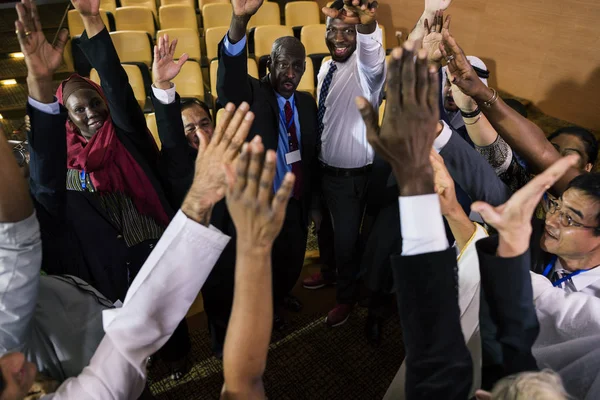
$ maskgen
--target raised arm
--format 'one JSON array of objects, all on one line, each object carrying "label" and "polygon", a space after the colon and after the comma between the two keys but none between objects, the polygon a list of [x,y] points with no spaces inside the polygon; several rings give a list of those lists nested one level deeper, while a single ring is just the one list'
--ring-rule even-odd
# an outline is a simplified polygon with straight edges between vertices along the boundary
[{"label": "raised arm", "polygon": [[253,101],[253,94],[250,82],[253,78],[248,75],[246,43],[247,40],[246,35],[247,26],[251,16],[255,14],[262,5],[263,0],[232,0],[233,12],[229,30],[223,40],[219,45],[219,63],[217,81],[217,93],[220,104],[231,102],[237,106],[244,101],[252,105]]},{"label": "raised arm", "polygon": [[266,367],[267,355],[272,331],[273,311],[271,268],[271,256],[273,242],[281,230],[285,216],[285,210],[293,188],[294,176],[290,172],[286,175],[282,184],[272,200],[273,187],[276,165],[276,154],[272,149],[267,152],[263,162],[264,148],[258,135],[249,145],[245,146],[235,169],[229,169],[228,180],[227,206],[236,228],[237,236],[237,247],[234,300],[224,348],[223,360],[225,381],[222,394],[222,399],[260,399],[265,398],[262,376]]},{"label": "raised arm", "polygon": [[[420,47],[423,40],[431,31],[430,28],[435,24],[431,22],[435,19],[436,12],[441,11],[445,11],[451,4],[452,0],[425,0],[424,6],[424,10],[417,23],[409,35],[407,40],[415,43],[418,49]],[[425,24],[426,19],[430,23],[426,26]]]},{"label": "raised arm", "polygon": [[[481,82],[456,41],[450,34],[446,31],[440,48],[448,63],[448,69],[452,75],[454,84],[459,87],[461,91],[473,98],[497,132],[510,146],[514,151],[523,156],[536,173],[542,172],[560,158],[559,154],[546,137],[543,131],[535,124],[519,114],[505,103],[498,95],[497,91],[489,88]],[[550,188],[555,194],[560,195],[572,179],[580,173],[575,167],[568,171]]]},{"label": "raised arm", "polygon": [[73,5],[81,14],[84,24],[85,30],[81,37],[80,47],[92,65],[97,71],[101,80],[101,86],[108,103],[113,123],[123,131],[136,145],[148,159],[155,160],[157,151],[155,143],[147,129],[145,119],[129,83],[128,77],[122,66],[115,48],[107,29],[104,25],[99,13],[99,0],[72,0]]}]

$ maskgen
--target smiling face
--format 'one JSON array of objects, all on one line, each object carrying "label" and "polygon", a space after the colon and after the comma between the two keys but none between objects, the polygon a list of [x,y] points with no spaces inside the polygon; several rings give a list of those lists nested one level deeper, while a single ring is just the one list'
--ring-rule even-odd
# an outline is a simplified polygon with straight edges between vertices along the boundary
[{"label": "smiling face", "polygon": [[355,52],[357,45],[357,35],[355,25],[348,24],[338,19],[334,19],[328,18],[326,32],[326,43],[333,61],[343,63]]},{"label": "smiling face", "polygon": [[574,260],[587,258],[594,253],[600,253],[600,236],[596,236],[593,229],[574,226],[564,226],[560,220],[561,211],[565,215],[564,219],[569,219],[579,224],[593,227],[598,226],[597,218],[600,211],[600,204],[584,192],[575,188],[571,188],[563,193],[562,199],[559,203],[561,208],[553,213],[547,213],[545,223],[545,230],[540,242],[541,248],[548,253],[554,254],[566,260]]},{"label": "smiling face", "polygon": [[199,104],[193,104],[183,110],[182,111],[182,120],[186,137],[190,146],[197,150],[199,146],[199,139],[196,133],[199,130],[205,133],[209,140],[211,139],[214,132],[214,124],[205,110]]},{"label": "smiling face", "polygon": [[[277,93],[288,99],[294,93],[300,82],[305,70],[305,54],[303,46],[293,45],[294,46],[280,45],[272,53],[267,64],[270,74],[271,84]],[[292,42],[291,39],[286,42]]]},{"label": "smiling face", "polygon": [[34,383],[37,373],[36,366],[32,363],[27,361],[22,353],[7,353],[0,358],[0,365],[1,377],[3,381],[3,389],[0,395],[0,400],[18,400],[25,398]]},{"label": "smiling face", "polygon": [[107,119],[109,114],[107,106],[100,94],[95,89],[81,89],[76,91],[67,98],[65,105],[68,111],[70,121],[77,127],[82,136],[89,140],[93,135],[97,133],[104,124]]}]

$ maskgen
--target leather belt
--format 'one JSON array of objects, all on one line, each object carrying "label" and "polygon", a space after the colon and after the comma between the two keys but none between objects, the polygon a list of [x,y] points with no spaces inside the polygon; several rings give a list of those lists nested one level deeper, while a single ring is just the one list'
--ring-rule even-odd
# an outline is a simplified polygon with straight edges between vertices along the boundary
[{"label": "leather belt", "polygon": [[367,165],[363,167],[353,168],[339,168],[327,165],[321,162],[321,168],[324,174],[339,177],[348,177],[359,176],[368,173],[372,168],[372,164]]}]

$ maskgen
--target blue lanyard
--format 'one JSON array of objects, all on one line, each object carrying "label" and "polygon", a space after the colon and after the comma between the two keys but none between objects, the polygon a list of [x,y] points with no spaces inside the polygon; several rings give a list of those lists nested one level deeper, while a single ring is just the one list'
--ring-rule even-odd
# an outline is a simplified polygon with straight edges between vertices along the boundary
[{"label": "blue lanyard", "polygon": [[84,191],[87,187],[86,179],[86,175],[85,170],[81,170],[83,171],[80,171],[80,181],[82,189],[84,189]]},{"label": "blue lanyard", "polygon": [[[560,286],[565,282],[572,279],[575,275],[576,276],[588,270],[579,270],[574,272],[563,277],[555,282],[553,282],[553,286],[555,287],[559,287]],[[550,279],[552,277],[548,276],[551,271],[554,267],[555,264],[557,260],[557,256],[553,256],[552,258],[544,270],[543,275]]]},{"label": "blue lanyard", "polygon": [[290,136],[289,131],[292,125],[294,124],[295,120],[295,112],[296,108],[295,103],[295,97],[294,100],[291,104],[292,112],[292,116],[290,121],[288,124],[286,121],[284,109],[280,109],[280,117],[286,129],[288,136]]}]

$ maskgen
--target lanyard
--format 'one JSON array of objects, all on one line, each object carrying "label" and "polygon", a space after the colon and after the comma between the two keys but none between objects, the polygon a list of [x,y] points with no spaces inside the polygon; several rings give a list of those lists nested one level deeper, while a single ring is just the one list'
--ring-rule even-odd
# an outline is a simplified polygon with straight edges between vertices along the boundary
[{"label": "lanyard", "polygon": [[280,109],[280,117],[286,129],[289,138],[289,135],[290,137],[289,131],[292,125],[294,124],[295,120],[295,112],[296,108],[295,101],[295,97],[294,100],[291,104],[292,114],[292,116],[290,121],[288,124],[286,121],[284,110],[285,109]]},{"label": "lanyard", "polygon": [[[553,283],[553,287],[558,287],[568,280],[570,280],[575,276],[587,271],[588,270],[578,270],[565,276],[554,282]],[[550,279],[549,274],[552,269],[553,269],[557,259],[557,256],[553,256],[552,258],[544,270],[543,275]]]},{"label": "lanyard", "polygon": [[84,191],[87,187],[86,179],[86,175],[85,170],[81,170],[83,171],[80,171],[80,181],[82,189],[84,189]]}]

